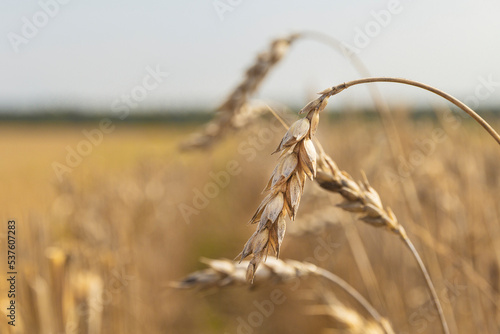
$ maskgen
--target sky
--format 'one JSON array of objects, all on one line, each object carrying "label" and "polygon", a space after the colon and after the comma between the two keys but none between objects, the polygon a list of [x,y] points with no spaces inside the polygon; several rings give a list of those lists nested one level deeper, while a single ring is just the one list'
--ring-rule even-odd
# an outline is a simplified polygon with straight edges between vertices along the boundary
[{"label": "sky", "polygon": [[[67,107],[85,111],[97,109],[115,111],[126,105],[138,110],[150,108],[173,111],[195,108],[213,110],[240,80],[246,68],[251,65],[258,53],[266,50],[272,39],[303,31],[316,31],[333,37],[354,48],[373,76],[392,76],[418,80],[446,91],[474,107],[490,107],[500,102],[500,2],[493,0],[466,1],[360,0],[356,1],[238,0],[175,1],[87,0],[51,0],[27,1],[3,0],[0,4],[0,109],[10,108],[20,112],[26,109]],[[316,41],[304,40],[293,45],[286,57],[270,74],[256,98],[295,106],[307,103],[313,92],[360,77],[343,55]],[[379,84],[384,96],[391,104],[434,104],[440,101],[437,97],[412,87],[402,87],[392,84]],[[354,87],[338,95],[337,106],[371,106],[366,87]],[[128,102],[124,96],[131,96],[133,91],[137,99]]]}]

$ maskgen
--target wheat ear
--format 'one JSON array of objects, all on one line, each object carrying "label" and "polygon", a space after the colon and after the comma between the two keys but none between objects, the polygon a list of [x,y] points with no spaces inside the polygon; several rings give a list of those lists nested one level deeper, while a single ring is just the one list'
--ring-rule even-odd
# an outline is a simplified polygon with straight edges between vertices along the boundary
[{"label": "wheat ear", "polygon": [[[388,320],[381,316],[375,308],[354,288],[338,276],[330,272],[311,263],[288,260],[284,261],[271,257],[256,270],[255,275],[258,283],[271,281],[277,283],[290,281],[304,277],[312,276],[321,277],[335,284],[347,293],[359,303],[388,334],[394,333]],[[197,288],[204,289],[212,287],[216,287],[220,288],[232,285],[248,285],[248,281],[246,278],[247,267],[251,265],[249,261],[242,261],[239,263],[225,259],[218,260],[206,259],[200,260],[209,266],[209,268],[192,273],[180,281],[171,284],[172,287],[182,289]]]},{"label": "wheat ear", "polygon": [[247,270],[247,280],[253,281],[255,271],[264,258],[270,253],[279,257],[280,247],[285,234],[287,216],[293,220],[297,213],[306,178],[313,179],[316,175],[316,150],[312,141],[319,122],[319,113],[326,107],[328,99],[332,91],[327,88],[317,100],[312,101],[302,109],[300,113],[307,113],[306,117],[298,120],[291,125],[274,153],[280,153],[280,158],[265,189],[268,193],[250,220],[251,224],[258,223],[256,231],[246,243],[240,255],[242,260],[248,256],[253,255]]}]

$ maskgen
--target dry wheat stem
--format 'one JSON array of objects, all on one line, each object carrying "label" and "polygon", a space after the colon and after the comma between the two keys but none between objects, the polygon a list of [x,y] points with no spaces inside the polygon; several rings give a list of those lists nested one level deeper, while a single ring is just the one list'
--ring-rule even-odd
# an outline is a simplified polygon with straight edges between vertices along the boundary
[{"label": "dry wheat stem", "polygon": [[[359,303],[388,334],[394,333],[387,319],[381,316],[375,308],[354,288],[345,281],[336,275],[311,263],[288,260],[284,261],[271,257],[255,271],[256,282],[271,281],[275,283],[288,282],[302,277],[311,276],[321,277],[335,284],[343,290]],[[212,287],[224,287],[232,285],[248,285],[248,281],[246,277],[247,267],[251,266],[250,261],[241,261],[238,263],[225,259],[218,260],[208,259],[201,259],[209,268],[192,273],[182,280],[171,284],[172,287],[181,289],[198,288],[204,289]]]},{"label": "dry wheat stem", "polygon": [[401,78],[383,77],[373,77],[371,78],[365,78],[351,81],[332,87],[335,92],[333,95],[338,93],[350,87],[361,84],[379,82],[391,82],[414,86],[431,92],[442,97],[455,105],[468,114],[478,123],[500,144],[500,135],[480,116],[476,112],[459,100],[452,96],[436,88],[416,81]]}]

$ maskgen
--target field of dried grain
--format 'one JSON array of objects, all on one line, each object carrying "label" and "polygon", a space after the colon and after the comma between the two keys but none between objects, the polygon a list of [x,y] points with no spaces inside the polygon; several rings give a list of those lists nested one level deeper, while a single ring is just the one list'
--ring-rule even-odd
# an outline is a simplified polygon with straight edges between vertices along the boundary
[{"label": "field of dried grain", "polygon": [[[207,266],[199,262],[200,257],[234,259],[255,228],[246,224],[263,198],[261,193],[279,157],[271,155],[286,131],[269,118],[232,135],[208,150],[180,153],[177,145],[198,127],[173,124],[119,124],[59,180],[53,162],[65,163],[67,147],[76,148],[85,137],[81,131],[98,128],[98,124],[43,124],[3,123],[0,132],[2,221],[16,219],[18,244],[17,319],[15,330],[1,320],[0,329],[3,333],[317,333],[330,328],[332,332],[365,333],[356,317],[372,320],[350,296],[326,280],[306,277],[286,283],[255,280],[254,286],[217,287],[198,291],[173,289],[171,283]],[[322,119],[317,135],[328,154],[357,181],[364,171],[386,206],[390,206],[413,240],[430,272],[452,333],[497,333],[500,326],[499,297],[500,227],[499,188],[500,149],[477,125],[456,114],[442,114],[438,119],[411,116],[400,110],[394,114],[404,153],[393,158],[384,130],[377,118],[354,114]],[[356,216],[336,208],[342,197],[327,192],[308,181],[295,222],[289,222],[279,258],[310,262],[337,274],[360,292],[382,316],[389,320],[396,333],[440,333],[439,321],[414,258],[395,235],[360,222]],[[0,299],[2,313],[6,313],[8,299],[3,294]],[[6,243],[6,229],[0,232],[2,249]],[[500,122],[490,117],[493,128],[500,128]],[[0,291],[6,291],[6,282],[1,279]],[[2,260],[2,273],[7,270]]]}]

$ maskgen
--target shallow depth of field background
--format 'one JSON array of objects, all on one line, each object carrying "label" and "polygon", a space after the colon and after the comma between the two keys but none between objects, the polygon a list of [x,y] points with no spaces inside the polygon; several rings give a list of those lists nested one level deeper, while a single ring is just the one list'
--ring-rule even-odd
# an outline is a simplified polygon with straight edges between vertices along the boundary
[{"label": "shallow depth of field background", "polygon": [[[7,219],[17,220],[18,269],[17,326],[7,326],[6,255],[0,256],[0,333],[45,334],[80,333],[320,333],[329,328],[335,333],[349,332],[341,324],[324,315],[310,314],[319,302],[313,297],[331,290],[342,303],[364,314],[347,295],[325,281],[304,278],[298,287],[256,282],[255,287],[231,287],[198,292],[172,289],[171,283],[205,267],[199,258],[235,258],[255,228],[246,224],[263,198],[262,192],[278,158],[271,155],[285,132],[269,114],[238,133],[232,133],[209,150],[180,152],[179,144],[201,128],[258,54],[274,38],[305,29],[321,31],[354,46],[357,32],[376,20],[371,11],[386,10],[388,2],[363,2],[359,8],[337,4],[330,7],[318,0],[309,5],[281,1],[281,6],[240,2],[221,19],[213,3],[156,8],[154,4],[126,4],[115,11],[112,4],[97,13],[98,4],[69,4],[17,53],[5,38],[0,56],[0,67],[5,74],[0,81],[0,254],[5,254]],[[331,99],[316,135],[340,168],[360,180],[363,170],[385,205],[391,207],[414,242],[430,272],[453,333],[498,333],[500,329],[500,147],[476,124],[443,101],[407,87],[382,84],[378,86],[389,103],[401,142],[402,154],[392,157],[387,135],[365,87],[356,87]],[[376,75],[408,77],[434,85],[471,104],[497,131],[500,127],[497,19],[491,17],[498,5],[488,2],[402,3],[402,9],[358,54]],[[322,191],[314,182],[308,181],[296,222],[289,222],[280,258],[308,261],[332,271],[355,287],[393,326],[397,333],[440,333],[440,324],[414,259],[396,236],[356,220],[356,216],[334,207],[342,198]],[[257,98],[275,104],[290,124],[315,91],[359,77],[345,59],[326,47],[307,42],[293,46],[262,87]],[[113,104],[142,81],[150,67],[170,73],[123,121]],[[59,179],[53,163],[67,164],[68,149],[75,150],[86,138],[82,132],[97,130],[102,119],[110,118],[112,128]],[[41,10],[34,2],[22,8],[6,3],[2,33],[21,32],[22,18]],[[269,299],[274,288],[283,291],[286,300],[267,314],[257,306]],[[228,163],[238,166],[227,184],[217,186],[213,176],[228,172]]]},{"label": "shallow depth of field background", "polygon": [[[2,200],[4,210],[18,221],[20,268],[19,333],[49,333],[59,326],[73,324],[82,332],[103,333],[210,333],[237,332],[238,316],[244,319],[257,310],[253,302],[268,299],[275,286],[271,285],[252,290],[240,287],[199,293],[172,290],[168,283],[204,266],[198,263],[198,257],[234,258],[254,228],[245,224],[262,198],[260,193],[274,166],[275,158],[270,156],[284,131],[268,137],[267,122],[263,121],[207,152],[179,154],[176,144],[196,127],[168,124],[132,124],[119,127],[59,184],[50,165],[52,159],[59,159],[66,142],[80,140],[80,130],[92,128],[96,124],[37,124],[9,123],[2,125],[1,155],[9,156],[9,163],[2,166],[6,186],[15,181]],[[357,177],[363,168],[385,203],[393,208],[422,253],[440,294],[451,293],[443,302],[447,314],[453,310],[455,323],[463,334],[480,328],[493,333],[497,327],[496,295],[464,275],[464,270],[473,270],[473,276],[497,293],[498,289],[499,241],[497,194],[500,180],[497,172],[500,164],[495,143],[472,122],[448,123],[426,118],[409,120],[406,115],[398,120],[407,160],[419,153],[423,161],[401,182],[413,183],[418,197],[409,201],[410,211],[418,213],[418,221],[408,210],[399,185],[388,181],[386,173],[394,173],[386,140],[380,123],[375,119],[353,114],[330,120],[325,116],[318,135],[339,165]],[[439,333],[439,326],[416,265],[399,240],[389,233],[366,226],[333,207],[340,197],[324,193],[311,182],[304,196],[298,220],[290,224],[281,257],[311,261],[331,270],[360,290],[401,331]],[[278,286],[287,298],[254,332],[315,333],[326,327],[335,327],[327,317],[307,315],[307,304],[315,305],[300,295],[315,289],[333,289],[323,282],[304,280],[298,290],[289,291],[286,285]],[[213,181],[208,173],[224,171],[229,160],[235,160],[241,168],[208,204],[186,219],[178,208],[182,204],[194,207],[195,194]],[[376,288],[364,284],[351,247],[355,246],[345,233],[358,233],[365,249],[355,249],[367,257],[375,274]],[[434,129],[445,129],[447,137],[427,150],[417,141],[427,141]],[[102,318],[101,331],[90,331],[84,323],[98,316]],[[251,141],[260,147],[242,154],[238,147],[248,148]],[[91,296],[95,284],[104,297]],[[349,304],[350,299],[337,290],[342,301]],[[449,124],[461,124],[455,130]]]}]

